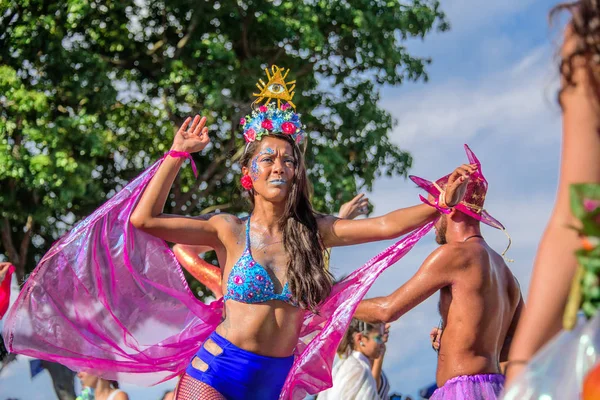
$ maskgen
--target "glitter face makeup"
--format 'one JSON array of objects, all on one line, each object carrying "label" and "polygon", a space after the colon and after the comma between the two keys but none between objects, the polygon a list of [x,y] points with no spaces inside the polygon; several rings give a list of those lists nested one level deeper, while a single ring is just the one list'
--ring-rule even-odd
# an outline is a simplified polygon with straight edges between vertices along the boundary
[{"label": "glitter face makeup", "polygon": [[267,154],[270,155],[276,154],[274,150],[269,147],[259,153],[252,161],[250,171],[250,175],[254,182],[258,179],[259,173],[258,159],[262,156]]}]

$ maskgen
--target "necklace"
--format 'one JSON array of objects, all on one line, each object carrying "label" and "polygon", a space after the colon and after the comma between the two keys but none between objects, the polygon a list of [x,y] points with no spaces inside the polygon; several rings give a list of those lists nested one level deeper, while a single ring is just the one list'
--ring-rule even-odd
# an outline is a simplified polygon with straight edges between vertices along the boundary
[{"label": "necklace", "polygon": [[468,237],[463,240],[463,242],[465,242],[472,238],[478,237],[479,238],[483,239],[483,236],[478,234],[477,235],[473,235]]}]

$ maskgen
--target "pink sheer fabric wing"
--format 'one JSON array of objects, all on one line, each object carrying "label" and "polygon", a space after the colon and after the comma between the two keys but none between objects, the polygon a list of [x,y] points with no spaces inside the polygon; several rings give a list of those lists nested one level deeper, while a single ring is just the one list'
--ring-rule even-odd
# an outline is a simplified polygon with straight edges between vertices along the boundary
[{"label": "pink sheer fabric wing", "polygon": [[165,242],[135,229],[128,223],[131,212],[143,190],[160,165],[158,161],[57,242],[43,258],[26,283],[5,321],[3,335],[9,351],[64,364],[74,370],[84,370],[107,379],[121,380],[139,384],[154,384],[174,377],[184,369],[198,347],[220,322],[222,301],[207,305],[195,299],[188,287],[177,262]]},{"label": "pink sheer fabric wing", "polygon": [[[77,371],[83,370],[104,378],[144,385],[152,385],[172,378],[182,373],[200,346],[221,321],[223,302],[219,300],[207,305],[197,300],[190,291],[175,257],[164,241],[135,229],[129,223],[129,217],[144,189],[160,165],[160,161],[149,168],[52,246],[27,281],[15,303],[10,310],[4,325],[3,336],[9,351],[59,363]],[[334,287],[331,294],[320,308],[318,315],[307,312],[296,351],[296,359],[282,392],[280,399],[301,399],[307,393],[314,394],[331,386],[331,368],[337,347],[359,302],[379,275],[403,256],[431,229],[434,223],[429,223],[388,248]]]},{"label": "pink sheer fabric wing", "polygon": [[395,263],[411,250],[414,245],[433,227],[434,221],[414,231],[373,258],[363,266],[335,285],[329,297],[319,308],[319,316],[308,312],[301,333],[298,349],[302,349],[289,374],[279,399],[302,399],[308,394],[315,394],[332,386],[331,369],[337,348],[348,327],[355,310],[378,276],[389,267]]}]

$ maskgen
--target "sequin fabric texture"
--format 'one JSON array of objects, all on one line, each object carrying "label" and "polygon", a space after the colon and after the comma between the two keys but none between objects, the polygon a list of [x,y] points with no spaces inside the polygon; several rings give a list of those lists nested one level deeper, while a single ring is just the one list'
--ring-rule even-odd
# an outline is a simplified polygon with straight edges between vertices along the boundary
[{"label": "sequin fabric texture", "polygon": [[227,292],[224,297],[225,300],[231,299],[237,301],[245,303],[258,303],[273,300],[280,300],[286,302],[291,303],[291,294],[287,281],[284,286],[281,294],[275,293],[274,285],[265,268],[259,264],[253,259],[251,251],[250,232],[250,216],[246,224],[246,247],[241,257],[233,267],[229,275],[227,283]]}]

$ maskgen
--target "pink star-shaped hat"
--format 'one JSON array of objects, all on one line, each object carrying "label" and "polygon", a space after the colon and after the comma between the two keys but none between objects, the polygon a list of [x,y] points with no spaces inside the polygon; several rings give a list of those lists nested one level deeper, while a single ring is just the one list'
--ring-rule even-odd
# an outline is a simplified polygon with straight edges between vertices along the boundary
[{"label": "pink star-shaped hat", "polygon": [[[471,175],[464,198],[461,202],[454,207],[456,209],[492,227],[505,231],[504,226],[497,220],[490,215],[483,207],[488,187],[488,183],[483,174],[481,164],[479,160],[466,143],[464,147],[470,163],[478,165],[477,171]],[[449,174],[433,182],[429,181],[422,178],[411,175],[410,179],[430,194],[436,199],[438,199],[442,190],[445,190],[450,174]],[[420,196],[422,201],[429,204],[431,203],[422,196]]]}]

